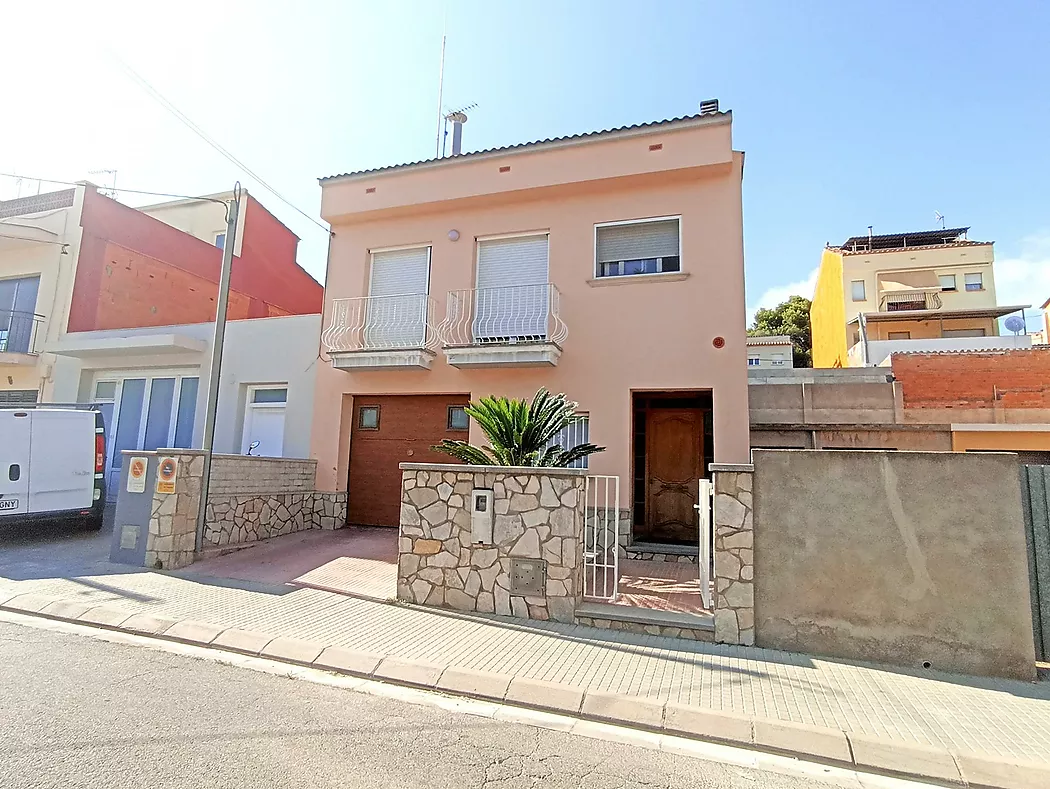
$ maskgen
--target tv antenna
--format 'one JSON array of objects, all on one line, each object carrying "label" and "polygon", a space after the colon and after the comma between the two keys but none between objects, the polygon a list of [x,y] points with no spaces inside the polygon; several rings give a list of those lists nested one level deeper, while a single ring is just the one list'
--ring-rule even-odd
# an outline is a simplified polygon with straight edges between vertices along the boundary
[{"label": "tv antenna", "polygon": [[117,169],[99,169],[89,171],[87,175],[102,175],[106,176],[106,183],[102,184],[103,188],[99,190],[101,194],[112,199],[116,199],[117,195],[116,185],[117,173]]},{"label": "tv antenna", "polygon": [[[466,112],[477,108],[477,103],[472,103],[457,109],[443,113],[443,121],[444,125],[443,129],[440,153],[441,158],[445,158],[449,122],[454,122],[465,123],[467,119]],[[453,156],[458,153],[455,149],[455,140],[454,145]]]},{"label": "tv antenna", "polygon": [[945,229],[945,216],[938,211],[935,211],[935,222],[939,222],[942,230]]}]

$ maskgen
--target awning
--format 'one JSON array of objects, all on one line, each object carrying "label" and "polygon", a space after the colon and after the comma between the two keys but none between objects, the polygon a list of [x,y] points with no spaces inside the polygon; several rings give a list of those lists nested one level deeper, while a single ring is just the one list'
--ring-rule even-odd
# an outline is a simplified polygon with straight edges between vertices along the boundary
[{"label": "awning", "polygon": [[[922,310],[905,310],[885,312],[864,313],[864,318],[867,323],[910,321],[934,321],[970,318],[1000,318],[1015,312],[1030,308],[1031,305],[1009,305],[986,308],[954,309]],[[854,317],[847,321],[847,325],[858,324],[858,318]]]},{"label": "awning", "polygon": [[907,292],[912,291],[940,290],[939,279],[935,272],[928,270],[923,271],[905,272],[889,272],[878,275],[879,293]]}]

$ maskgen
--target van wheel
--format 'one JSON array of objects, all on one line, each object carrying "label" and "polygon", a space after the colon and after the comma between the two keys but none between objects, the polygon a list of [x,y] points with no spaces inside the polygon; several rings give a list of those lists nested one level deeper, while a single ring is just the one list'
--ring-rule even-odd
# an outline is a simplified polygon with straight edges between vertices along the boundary
[{"label": "van wheel", "polygon": [[101,531],[103,524],[103,514],[100,513],[96,516],[94,515],[87,518],[84,522],[84,529],[87,531]]}]

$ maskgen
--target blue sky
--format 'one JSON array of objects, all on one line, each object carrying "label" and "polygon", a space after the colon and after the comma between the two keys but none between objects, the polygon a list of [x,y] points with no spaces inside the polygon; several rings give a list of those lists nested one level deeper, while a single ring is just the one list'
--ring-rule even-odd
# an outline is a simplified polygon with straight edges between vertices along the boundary
[{"label": "blue sky", "polygon": [[[939,210],[951,225],[972,225],[971,237],[995,241],[1000,301],[1038,304],[1050,296],[1050,63],[1045,54],[1050,4],[1030,2],[676,2],[406,2],[223,2],[188,0],[175,7],[114,0],[85,11],[78,3],[24,4],[9,21],[26,34],[0,52],[6,73],[23,75],[5,85],[6,123],[0,129],[0,171],[55,178],[82,178],[91,169],[116,168],[119,186],[194,194],[224,190],[238,177],[302,237],[300,261],[314,276],[323,277],[325,233],[273,198],[172,118],[120,72],[108,53],[115,52],[188,115],[307,213],[316,217],[319,201],[318,176],[429,157],[435,146],[438,57],[443,19],[447,13],[446,107],[477,103],[465,130],[466,151],[688,114],[702,98],[715,97],[734,114],[735,146],[747,152],[744,186],[745,240],[749,306],[768,305],[796,290],[805,294],[824,241],[839,242],[873,224],[877,233],[930,228]],[[15,184],[0,178],[0,196],[10,196]]]}]

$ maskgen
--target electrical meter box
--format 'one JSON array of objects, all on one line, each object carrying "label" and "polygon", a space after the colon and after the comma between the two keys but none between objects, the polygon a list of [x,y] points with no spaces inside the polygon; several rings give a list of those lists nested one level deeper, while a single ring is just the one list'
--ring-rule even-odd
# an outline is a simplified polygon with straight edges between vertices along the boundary
[{"label": "electrical meter box", "polygon": [[489,489],[473,489],[471,496],[471,541],[475,544],[491,544],[493,540],[494,515],[493,510],[493,491]]}]

